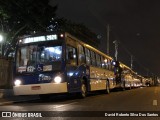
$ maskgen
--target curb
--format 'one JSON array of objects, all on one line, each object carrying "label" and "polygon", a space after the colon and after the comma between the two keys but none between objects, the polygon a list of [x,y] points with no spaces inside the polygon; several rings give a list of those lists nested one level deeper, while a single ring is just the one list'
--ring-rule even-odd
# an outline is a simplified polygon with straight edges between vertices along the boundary
[{"label": "curb", "polygon": [[27,102],[35,100],[40,100],[38,98],[36,99],[32,99],[26,100],[14,101],[1,102],[0,105],[0,106],[7,105],[11,105],[15,103],[20,103]]},{"label": "curb", "polygon": [[4,102],[0,103],[0,106],[6,105],[10,105],[16,102],[14,101],[7,101],[9,102]]},{"label": "curb", "polygon": [[34,100],[38,100],[40,98],[36,95],[32,96],[14,96],[14,94],[13,89],[0,89],[0,106],[6,105],[10,105],[15,103],[19,103],[26,102]]}]

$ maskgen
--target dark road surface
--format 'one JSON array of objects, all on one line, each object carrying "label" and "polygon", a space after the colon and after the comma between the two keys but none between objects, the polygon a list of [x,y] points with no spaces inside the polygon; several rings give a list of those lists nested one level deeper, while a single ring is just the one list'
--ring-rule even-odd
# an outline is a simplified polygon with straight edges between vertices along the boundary
[{"label": "dark road surface", "polygon": [[[115,113],[132,113],[130,112],[137,113],[142,113],[146,111],[150,111],[150,113],[154,113],[160,112],[160,87],[158,86],[156,87],[146,87],[134,89],[131,90],[111,92],[110,94],[92,94],[87,97],[87,98],[83,99],[79,99],[74,96],[70,96],[70,97],[66,96],[52,97],[50,101],[44,102],[40,100],[24,102],[22,103],[18,103],[11,105],[4,106],[0,106],[0,111],[4,111],[15,112],[15,111],[22,112],[26,111],[41,112],[42,114],[42,118],[19,118],[21,117],[13,118],[1,118],[4,119],[20,120],[27,119],[46,119],[43,115],[47,116],[47,119],[68,120],[72,120],[77,119],[81,120],[88,119],[92,119],[97,120],[101,119],[126,120],[130,120],[135,119],[144,120],[151,119],[158,120],[160,119],[160,115],[159,113],[159,117],[105,117],[105,113],[113,113],[112,115],[114,116]],[[73,117],[71,116],[75,116],[75,114],[78,114],[78,117]],[[49,117],[51,116],[58,116],[56,117]],[[85,117],[88,115],[90,117]],[[67,117],[62,117],[62,116],[66,116]],[[42,112],[45,111],[47,112]],[[59,111],[61,112],[56,112]],[[86,111],[88,112],[83,112]]]}]

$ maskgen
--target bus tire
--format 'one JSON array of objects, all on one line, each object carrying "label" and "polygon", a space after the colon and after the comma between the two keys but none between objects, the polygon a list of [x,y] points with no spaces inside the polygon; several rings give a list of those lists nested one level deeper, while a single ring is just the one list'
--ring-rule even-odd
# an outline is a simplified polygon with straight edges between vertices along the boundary
[{"label": "bus tire", "polygon": [[125,91],[126,89],[125,85],[125,81],[123,81],[123,84],[122,91]]},{"label": "bus tire", "polygon": [[85,83],[83,82],[82,82],[80,95],[80,98],[85,98],[87,95],[87,88]]},{"label": "bus tire", "polygon": [[109,81],[105,82],[107,83],[106,86],[106,88],[105,93],[108,94],[110,93]]},{"label": "bus tire", "polygon": [[127,89],[124,87],[123,86],[122,91],[125,91]]}]

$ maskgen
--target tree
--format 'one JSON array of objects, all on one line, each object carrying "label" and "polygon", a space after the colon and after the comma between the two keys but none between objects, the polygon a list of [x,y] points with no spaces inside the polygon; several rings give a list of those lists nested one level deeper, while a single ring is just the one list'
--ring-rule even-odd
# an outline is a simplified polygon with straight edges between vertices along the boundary
[{"label": "tree", "polygon": [[0,0],[0,22],[1,26],[0,26],[2,34],[3,33],[5,33],[6,39],[4,44],[3,42],[3,50],[2,55],[8,55],[10,51],[14,49],[15,45],[16,45],[18,36],[22,36],[23,35],[36,33],[50,31],[66,31],[70,33],[84,41],[89,44],[97,47],[99,42],[97,39],[97,35],[90,30],[84,25],[82,24],[78,24],[71,21],[63,18],[57,19],[55,19],[55,13],[57,9],[57,5],[53,7],[48,4],[50,0]]},{"label": "tree", "polygon": [[[62,31],[66,31],[81,39],[83,41],[93,46],[98,47],[98,46],[100,42],[97,38],[97,34],[96,34],[89,29],[83,24],[81,24],[75,23],[71,21],[64,18],[61,18],[54,20],[57,21],[57,25],[57,27],[58,25],[57,30]],[[56,26],[56,25],[52,25],[52,26]],[[53,23],[55,23],[54,21]]]},{"label": "tree", "polygon": [[[7,33],[6,38],[7,41],[3,48],[5,48],[5,50],[10,51],[7,49],[12,47],[10,45],[12,45],[14,47],[17,41],[16,40],[17,37],[21,35],[28,34],[35,31],[38,32],[42,32],[46,31],[47,26],[49,25],[49,21],[53,18],[55,17],[55,12],[58,6],[52,7],[48,4],[49,2],[49,0],[4,0],[0,0],[0,10],[1,32],[6,33]],[[11,43],[12,44],[7,44],[7,42]],[[7,53],[6,54],[9,52],[3,51]]]}]

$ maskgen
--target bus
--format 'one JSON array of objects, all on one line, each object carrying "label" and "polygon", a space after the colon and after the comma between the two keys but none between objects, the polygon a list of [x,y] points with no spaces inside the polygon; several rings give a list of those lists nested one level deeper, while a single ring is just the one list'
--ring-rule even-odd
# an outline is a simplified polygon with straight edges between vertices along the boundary
[{"label": "bus", "polygon": [[32,35],[24,36],[18,39],[15,55],[14,78],[14,84],[13,89],[15,95],[39,95],[41,99],[45,99],[52,94],[69,93],[78,93],[83,99],[90,92],[99,90],[103,90],[107,93],[109,93],[111,89],[116,88],[117,84],[121,84],[121,69],[111,57],[103,53],[97,49],[83,42],[77,38],[66,32],[61,33],[52,33],[36,34]]},{"label": "bus", "polygon": [[123,84],[122,83],[121,86],[122,88],[122,84],[124,86],[123,89],[129,89],[142,86],[142,81],[143,83],[142,79],[143,77],[139,75],[135,72],[129,67],[125,65],[122,63],[120,63],[120,67],[123,69],[121,75],[121,80]]}]

